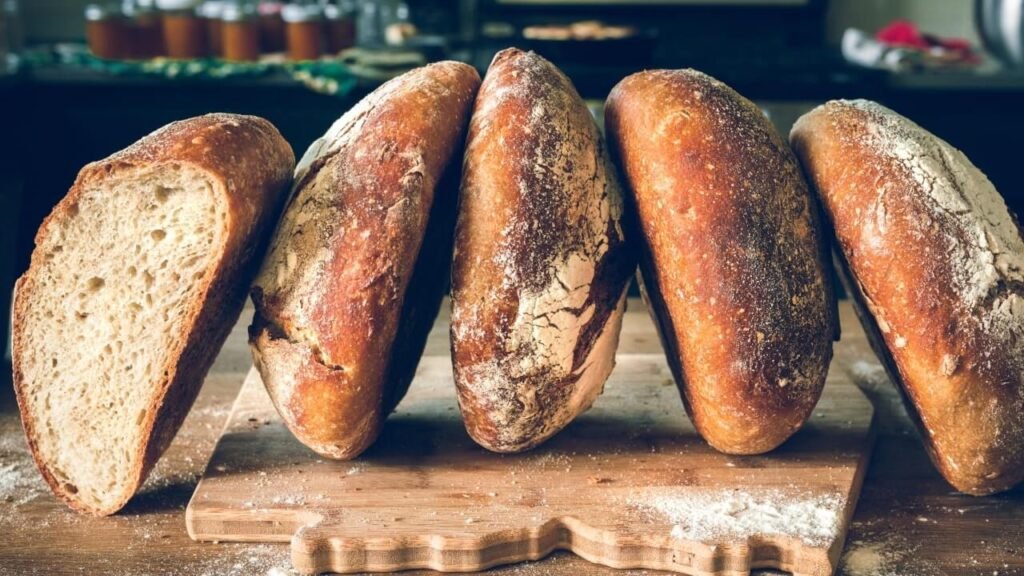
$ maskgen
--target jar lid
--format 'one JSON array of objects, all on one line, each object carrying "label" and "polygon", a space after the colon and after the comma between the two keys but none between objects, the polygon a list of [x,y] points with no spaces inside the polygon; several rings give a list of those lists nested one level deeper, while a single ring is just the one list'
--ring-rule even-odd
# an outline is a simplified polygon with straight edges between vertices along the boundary
[{"label": "jar lid", "polygon": [[204,2],[196,9],[199,16],[210,19],[219,19],[227,3],[220,0],[209,0]]},{"label": "jar lid", "polygon": [[147,16],[154,16],[157,11],[152,0],[123,0],[121,4],[121,12],[125,17],[133,18]]},{"label": "jar lid", "polygon": [[262,1],[257,4],[257,11],[262,16],[279,16],[285,3],[281,2]]},{"label": "jar lid", "polygon": [[193,10],[200,4],[200,0],[156,0],[156,5],[160,10],[167,11],[178,11]]},{"label": "jar lid", "polygon": [[322,20],[323,16],[323,9],[318,5],[292,4],[287,4],[282,8],[281,15],[282,19],[286,22],[309,22]]},{"label": "jar lid", "polygon": [[332,20],[341,20],[355,17],[354,16],[354,11],[341,6],[331,4],[323,5],[323,12],[325,19]]},{"label": "jar lid", "polygon": [[256,18],[256,10],[250,5],[241,5],[233,3],[227,3],[222,6],[220,14],[220,19],[224,22],[240,22],[250,20]]},{"label": "jar lid", "polygon": [[88,4],[84,10],[84,16],[86,21],[97,21],[122,17],[121,11],[115,6],[96,4]]}]

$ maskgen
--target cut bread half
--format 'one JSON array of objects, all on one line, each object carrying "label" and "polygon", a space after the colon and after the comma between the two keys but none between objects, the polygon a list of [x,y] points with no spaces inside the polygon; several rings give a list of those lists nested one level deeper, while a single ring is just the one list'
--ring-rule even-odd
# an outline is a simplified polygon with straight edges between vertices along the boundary
[{"label": "cut bread half", "polygon": [[29,271],[19,280],[15,306],[14,359],[15,386],[25,428],[36,462],[56,494],[77,510],[103,515],[118,511],[134,494],[183,421],[221,344],[239,315],[245,293],[268,229],[276,217],[294,160],[287,144],[267,121],[249,117],[212,115],[177,123],[147,137],[120,154],[84,168],[73,188],[39,229]]}]

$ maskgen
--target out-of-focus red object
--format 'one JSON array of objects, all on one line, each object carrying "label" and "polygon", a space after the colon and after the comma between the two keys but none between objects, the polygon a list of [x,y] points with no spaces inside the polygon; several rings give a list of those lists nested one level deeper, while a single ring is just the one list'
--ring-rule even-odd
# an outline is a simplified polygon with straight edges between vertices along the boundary
[{"label": "out-of-focus red object", "polygon": [[876,40],[891,46],[916,49],[945,60],[971,64],[980,63],[980,58],[974,51],[969,41],[961,38],[944,38],[921,32],[916,24],[907,20],[895,20],[884,27],[876,33]]}]

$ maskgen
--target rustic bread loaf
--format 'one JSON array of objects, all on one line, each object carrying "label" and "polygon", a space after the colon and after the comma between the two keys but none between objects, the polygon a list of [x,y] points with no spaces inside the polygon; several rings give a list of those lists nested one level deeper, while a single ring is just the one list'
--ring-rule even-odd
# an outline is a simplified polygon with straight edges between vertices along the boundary
[{"label": "rustic bread loaf", "polygon": [[458,158],[479,80],[476,70],[466,64],[443,62],[414,70],[384,84],[349,111],[306,154],[297,169],[294,192],[252,293],[257,310],[249,334],[255,362],[281,417],[299,440],[324,457],[339,459],[355,458],[375,440],[384,420],[407,391],[447,285],[458,188]]},{"label": "rustic bread loaf", "polygon": [[1024,245],[1017,222],[990,181],[959,151],[900,115],[871,101],[829,102],[799,119],[790,138],[833,224],[837,241],[837,257],[861,320],[892,379],[902,388],[909,412],[917,419],[929,453],[939,470],[954,487],[970,494],[987,494],[1007,489],[1024,479]]},{"label": "rustic bread loaf", "polygon": [[827,276],[825,250],[814,203],[791,151],[757,107],[722,83],[694,70],[640,72],[625,79],[613,89],[606,104],[606,124],[611,148],[617,153],[639,220],[643,288],[684,401],[698,431],[717,450],[737,454],[756,454],[774,449],[802,426],[815,406],[825,381],[838,328],[834,296]]},{"label": "rustic bread loaf", "polygon": [[124,507],[173,438],[198,393],[204,377],[241,310],[246,291],[284,200],[295,159],[289,146],[270,123],[256,117],[214,114],[171,124],[109,158],[85,167],[68,193],[39,228],[30,267],[18,282],[14,319],[14,383],[28,440],[37,464],[53,491],[74,509],[104,516]]},{"label": "rustic bread loaf", "polygon": [[472,118],[464,163],[452,283],[452,354],[460,405],[468,432],[482,446],[501,453],[529,449],[556,433],[592,404],[612,369],[625,303],[625,290],[636,265],[623,233],[621,191],[593,118],[569,80],[559,70],[538,55],[509,48],[496,55],[486,75]]}]

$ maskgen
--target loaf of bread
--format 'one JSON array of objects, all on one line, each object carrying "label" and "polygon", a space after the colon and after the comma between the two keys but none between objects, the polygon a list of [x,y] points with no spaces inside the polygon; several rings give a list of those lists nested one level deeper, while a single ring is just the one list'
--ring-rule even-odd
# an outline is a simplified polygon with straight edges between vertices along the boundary
[{"label": "loaf of bread", "polygon": [[249,333],[255,363],[283,420],[300,441],[324,457],[344,460],[359,455],[376,439],[384,420],[407,391],[447,286],[457,197],[459,158],[472,105],[480,80],[476,70],[466,64],[442,62],[414,70],[384,84],[342,117],[309,149],[297,168],[294,192],[251,294],[257,310]]},{"label": "loaf of bread", "polygon": [[76,510],[101,515],[114,513],[126,504],[175,435],[197,395],[205,375],[240,312],[248,288],[284,200],[294,163],[293,151],[271,124],[257,117],[215,114],[173,123],[106,159],[84,167],[70,191],[39,228],[29,270],[18,281],[14,314],[13,367],[15,388],[27,437],[37,465],[54,492]]},{"label": "loaf of bread", "polygon": [[626,243],[620,187],[591,114],[569,80],[559,70],[538,55],[509,48],[496,55],[486,75],[472,117],[464,163],[452,282],[452,353],[460,406],[469,434],[481,445],[498,453],[527,450],[552,436],[593,403],[612,369],[625,305],[625,289],[635,269],[634,255]]},{"label": "loaf of bread", "polygon": [[826,273],[826,251],[814,203],[791,151],[758,108],[721,82],[694,70],[640,72],[621,81],[610,94],[606,106],[606,125],[611,149],[617,154],[639,221],[643,289],[686,407],[699,433],[716,449],[731,454],[756,454],[772,450],[798,430],[810,415],[824,385],[838,328],[834,295]]},{"label": "loaf of bread", "polygon": [[972,494],[988,494],[1010,488],[1024,479],[1024,243],[1018,224],[991,182],[959,151],[907,119],[874,102],[831,102],[801,117],[791,133],[792,142],[835,230],[838,262],[871,342],[894,382],[902,389],[910,413],[918,422],[928,450],[938,469],[956,489]]}]

